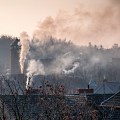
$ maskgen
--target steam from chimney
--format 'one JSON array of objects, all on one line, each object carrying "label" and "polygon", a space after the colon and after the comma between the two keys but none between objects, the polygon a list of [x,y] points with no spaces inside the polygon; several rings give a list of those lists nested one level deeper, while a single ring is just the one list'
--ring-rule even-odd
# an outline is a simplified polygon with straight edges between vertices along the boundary
[{"label": "steam from chimney", "polygon": [[20,62],[21,73],[23,73],[24,69],[24,65],[26,58],[27,55],[29,51],[29,37],[27,33],[26,32],[22,32],[20,35],[20,39],[21,49],[20,54],[20,58],[19,62]]},{"label": "steam from chimney", "polygon": [[63,72],[66,74],[74,73],[77,68],[79,67],[79,63],[77,62],[73,64],[73,68],[69,70],[64,69]]},{"label": "steam from chimney", "polygon": [[40,75],[38,74],[44,75],[45,73],[43,64],[38,60],[37,61],[33,59],[29,61],[27,71],[27,76],[32,75]]},{"label": "steam from chimney", "polygon": [[33,59],[29,61],[27,71],[27,78],[26,85],[26,89],[29,89],[27,88],[32,86],[33,78],[31,78],[35,75],[44,75],[45,73],[43,64],[38,60],[37,61]]}]

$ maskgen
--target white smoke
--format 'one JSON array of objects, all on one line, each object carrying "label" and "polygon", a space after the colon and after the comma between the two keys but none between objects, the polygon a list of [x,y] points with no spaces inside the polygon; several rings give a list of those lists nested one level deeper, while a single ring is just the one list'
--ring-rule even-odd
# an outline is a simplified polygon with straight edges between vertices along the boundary
[{"label": "white smoke", "polygon": [[31,86],[33,81],[32,76],[35,75],[44,75],[45,73],[43,64],[38,60],[37,61],[33,59],[29,61],[27,71],[27,77],[26,88],[28,88],[28,86]]},{"label": "white smoke", "polygon": [[29,51],[29,37],[27,33],[26,32],[22,32],[20,35],[20,39],[21,49],[20,54],[20,58],[19,62],[20,62],[21,73],[23,73],[24,69],[24,65],[26,58],[27,55]]},{"label": "white smoke", "polygon": [[69,67],[73,65],[73,63],[75,60],[75,55],[74,55],[70,52],[66,52],[66,53],[62,55],[58,54],[57,55],[55,59],[53,61],[50,66],[50,68],[48,67],[49,70],[48,73],[45,74],[55,74],[53,73],[57,74],[61,74],[63,71],[64,70]]},{"label": "white smoke", "polygon": [[35,60],[30,60],[28,64],[27,73],[28,76],[29,74],[32,75],[30,74],[39,75],[39,74],[44,75],[45,74],[44,67],[42,63],[38,60],[37,61]]},{"label": "white smoke", "polygon": [[64,69],[63,71],[65,74],[69,74],[74,73],[77,68],[79,67],[79,63],[77,62],[73,64],[73,68],[69,70]]},{"label": "white smoke", "polygon": [[29,75],[28,77],[27,75],[26,87],[26,89],[30,89],[28,88],[32,86],[33,76],[33,75]]}]

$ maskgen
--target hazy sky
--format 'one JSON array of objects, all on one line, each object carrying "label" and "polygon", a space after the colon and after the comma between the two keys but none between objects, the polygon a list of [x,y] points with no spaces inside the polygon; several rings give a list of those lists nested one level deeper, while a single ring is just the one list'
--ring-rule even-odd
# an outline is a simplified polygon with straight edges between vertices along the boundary
[{"label": "hazy sky", "polygon": [[[109,46],[110,46],[114,43],[120,43],[120,0],[0,0],[0,35],[2,34],[6,34],[14,36],[19,36],[22,31],[26,31],[31,37],[33,34],[37,37],[41,37],[44,33],[49,35],[50,34],[55,37],[64,39],[65,38],[72,40],[75,43],[82,45],[88,44],[88,42],[92,42],[95,44],[103,44],[108,47]],[[47,16],[52,16],[48,18],[47,17]]]},{"label": "hazy sky", "polygon": [[51,16],[55,16],[58,12],[60,9],[64,9],[69,11],[70,10],[76,7],[79,2],[79,0],[0,0],[0,34],[7,34],[15,36],[19,36],[20,32],[25,31],[27,31],[29,35],[30,34],[34,31],[39,21],[40,21],[46,18],[44,17]]}]

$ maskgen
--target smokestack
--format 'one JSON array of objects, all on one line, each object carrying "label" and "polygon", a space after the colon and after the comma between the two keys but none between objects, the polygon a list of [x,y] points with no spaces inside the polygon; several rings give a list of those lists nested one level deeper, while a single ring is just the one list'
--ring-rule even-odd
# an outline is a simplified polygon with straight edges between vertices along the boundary
[{"label": "smokestack", "polygon": [[89,83],[88,85],[88,90],[89,88]]},{"label": "smokestack", "polygon": [[19,44],[20,40],[18,39],[16,39],[16,40],[12,42],[10,46],[11,48],[11,74],[20,74],[21,73],[20,70],[19,58],[19,54],[21,46]]}]

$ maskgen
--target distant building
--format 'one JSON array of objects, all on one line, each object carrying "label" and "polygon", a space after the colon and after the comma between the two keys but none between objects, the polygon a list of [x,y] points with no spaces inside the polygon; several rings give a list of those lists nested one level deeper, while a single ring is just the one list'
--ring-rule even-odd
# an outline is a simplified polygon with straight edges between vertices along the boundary
[{"label": "distant building", "polygon": [[115,49],[119,48],[119,45],[118,44],[114,44],[113,47],[113,49]]},{"label": "distant building", "polygon": [[117,93],[120,89],[120,82],[112,82],[114,81],[111,82],[106,80],[105,82],[104,80],[102,84],[101,84],[96,88],[94,93],[97,94],[113,94]]},{"label": "distant building", "polygon": [[21,73],[20,70],[19,55],[20,51],[20,47],[19,42],[21,40],[17,39],[13,41],[10,46],[11,48],[11,74],[20,74]]},{"label": "distant building", "polygon": [[120,91],[118,92],[107,99],[102,102],[100,106],[104,109],[104,114],[105,112],[107,117],[108,115],[108,119],[106,120],[111,120],[109,119],[114,120],[120,120]]},{"label": "distant building", "polygon": [[94,90],[95,89],[78,89],[78,94],[93,94]]}]

